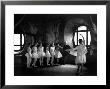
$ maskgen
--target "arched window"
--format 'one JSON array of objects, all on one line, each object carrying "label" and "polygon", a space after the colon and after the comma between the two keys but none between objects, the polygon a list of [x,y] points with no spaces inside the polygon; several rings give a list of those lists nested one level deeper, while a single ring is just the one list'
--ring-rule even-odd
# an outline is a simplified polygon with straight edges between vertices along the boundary
[{"label": "arched window", "polygon": [[24,42],[24,38],[23,34],[14,34],[14,51],[19,51],[23,46]]},{"label": "arched window", "polygon": [[79,41],[77,40],[82,39],[83,39],[84,36],[85,44],[86,45],[88,45],[86,46],[90,45],[91,39],[90,30],[86,28],[88,27],[85,26],[82,26],[78,27],[78,28],[75,32],[74,40],[75,44],[75,45],[79,45]]},{"label": "arched window", "polygon": [[80,26],[79,28],[78,26],[78,31],[85,30],[87,30],[87,27],[85,26]]}]

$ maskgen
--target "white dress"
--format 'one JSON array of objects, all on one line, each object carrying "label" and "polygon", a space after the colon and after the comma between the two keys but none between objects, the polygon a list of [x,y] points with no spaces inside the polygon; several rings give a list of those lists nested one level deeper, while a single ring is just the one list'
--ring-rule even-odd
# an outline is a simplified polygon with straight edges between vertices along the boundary
[{"label": "white dress", "polygon": [[44,57],[45,56],[44,47],[39,47],[38,56],[40,57]]},{"label": "white dress", "polygon": [[55,53],[55,57],[57,58],[61,58],[62,56],[61,52],[58,50],[56,50]]},{"label": "white dress", "polygon": [[25,55],[27,58],[27,67],[30,67],[30,65],[32,58],[31,60],[32,56],[31,53],[26,53]]},{"label": "white dress", "polygon": [[46,57],[51,57],[49,50],[46,50]]},{"label": "white dress", "polygon": [[76,50],[77,50],[77,54],[75,62],[76,64],[81,63],[86,63],[86,57],[87,49],[85,45],[80,45],[75,48],[73,49]]},{"label": "white dress", "polygon": [[50,47],[50,52],[51,56],[55,56],[55,47],[53,46],[54,47]]},{"label": "white dress", "polygon": [[28,58],[26,59],[31,59],[32,58],[31,49],[29,46],[27,49],[28,53],[27,53],[24,55]]},{"label": "white dress", "polygon": [[36,59],[36,58],[40,58],[39,57],[37,52],[33,52],[32,57]]},{"label": "white dress", "polygon": [[37,58],[39,57],[37,51],[37,47],[33,47],[32,51],[33,49],[32,57],[36,59]]},{"label": "white dress", "polygon": [[26,53],[25,56],[27,57],[27,61],[31,61],[31,57],[33,56],[28,53]]}]

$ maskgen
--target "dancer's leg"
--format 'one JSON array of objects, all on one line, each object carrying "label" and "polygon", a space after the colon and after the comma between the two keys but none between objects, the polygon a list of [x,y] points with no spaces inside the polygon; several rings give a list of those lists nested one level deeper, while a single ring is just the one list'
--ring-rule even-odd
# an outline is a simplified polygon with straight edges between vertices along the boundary
[{"label": "dancer's leg", "polygon": [[36,64],[37,58],[35,58],[34,61],[33,66],[37,65]]},{"label": "dancer's leg", "polygon": [[47,65],[49,65],[49,63],[50,57],[47,57]]},{"label": "dancer's leg", "polygon": [[80,67],[79,63],[77,66],[78,66],[77,71],[77,73],[79,73]]},{"label": "dancer's leg", "polygon": [[83,63],[81,64],[81,68],[80,72],[83,72]]},{"label": "dancer's leg", "polygon": [[57,58],[57,64],[59,64],[59,58]]},{"label": "dancer's leg", "polygon": [[32,66],[35,66],[35,57],[34,60],[32,64]]},{"label": "dancer's leg", "polygon": [[48,60],[48,64],[49,64],[50,58],[49,56]]},{"label": "dancer's leg", "polygon": [[51,63],[52,66],[53,64],[54,56],[52,56]]},{"label": "dancer's leg", "polygon": [[78,64],[77,73],[79,74],[81,71],[81,64]]},{"label": "dancer's leg", "polygon": [[40,57],[40,67],[42,63],[41,58]]},{"label": "dancer's leg", "polygon": [[48,58],[47,56],[47,62],[46,62],[48,66],[48,64],[49,56]]},{"label": "dancer's leg", "polygon": [[41,64],[43,67],[43,56],[41,59]]},{"label": "dancer's leg", "polygon": [[27,69],[29,67],[29,63],[27,59]]},{"label": "dancer's leg", "polygon": [[30,59],[27,59],[27,68],[31,67],[30,66]]}]

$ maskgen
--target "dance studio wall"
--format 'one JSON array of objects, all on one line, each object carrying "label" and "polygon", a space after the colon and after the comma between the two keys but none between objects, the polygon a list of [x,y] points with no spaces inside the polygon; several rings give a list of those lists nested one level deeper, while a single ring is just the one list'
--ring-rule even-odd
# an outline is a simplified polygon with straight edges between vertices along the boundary
[{"label": "dance studio wall", "polygon": [[[16,29],[15,27],[14,33],[19,34],[21,34],[22,33],[25,37],[24,36],[25,40],[25,45],[29,43],[35,44],[33,43],[41,41],[43,42],[46,43],[58,42],[62,43],[66,42],[68,44],[66,45],[74,46],[74,39],[73,41],[74,36],[74,32],[78,27],[78,26],[82,25],[86,25],[91,22],[89,18],[90,16],[94,17],[92,19],[95,24],[98,23],[94,20],[96,20],[96,15],[92,16],[94,15],[24,15],[26,16],[21,15],[17,14],[19,15],[14,16],[19,19],[22,18],[23,17],[23,19],[19,24],[18,23],[19,20],[15,20],[15,26],[17,23]],[[94,29],[91,29],[91,46],[92,49],[97,49],[97,30],[94,30],[95,26],[96,25],[91,24],[90,23],[88,27],[91,28],[91,27]],[[18,18],[19,16],[20,18]]]},{"label": "dance studio wall", "polygon": [[74,35],[74,31],[78,29],[78,26],[82,25],[86,25],[87,23],[87,21],[85,19],[81,18],[72,18],[68,19],[68,21],[66,23],[64,31],[64,40],[68,46],[69,45],[71,47],[75,46],[74,45],[74,40],[73,40],[75,33]]}]

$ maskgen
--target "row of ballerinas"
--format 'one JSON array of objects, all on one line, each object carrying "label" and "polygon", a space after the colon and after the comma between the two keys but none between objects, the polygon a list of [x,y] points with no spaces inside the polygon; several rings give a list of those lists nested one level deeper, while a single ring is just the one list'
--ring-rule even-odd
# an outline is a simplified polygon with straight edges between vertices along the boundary
[{"label": "row of ballerinas", "polygon": [[[39,58],[40,59],[39,63],[40,61],[40,66],[43,66],[43,60],[45,56],[47,59],[46,64],[47,62],[47,65],[51,65],[50,64],[53,65],[54,63],[54,58],[57,58],[57,63],[59,63],[59,60],[62,56],[61,51],[60,53],[59,46],[60,48],[59,43],[56,48],[53,42],[51,47],[47,46],[46,49],[45,53],[44,51],[44,47],[42,46],[42,42],[38,48],[36,43],[31,49],[31,45],[29,45],[29,47],[27,49],[27,53],[25,55],[27,58],[27,68],[30,68],[30,65],[32,61],[33,58],[34,60],[32,64],[32,66],[34,66],[35,68],[36,62]],[[51,63],[49,64],[49,61],[51,61]]]}]

